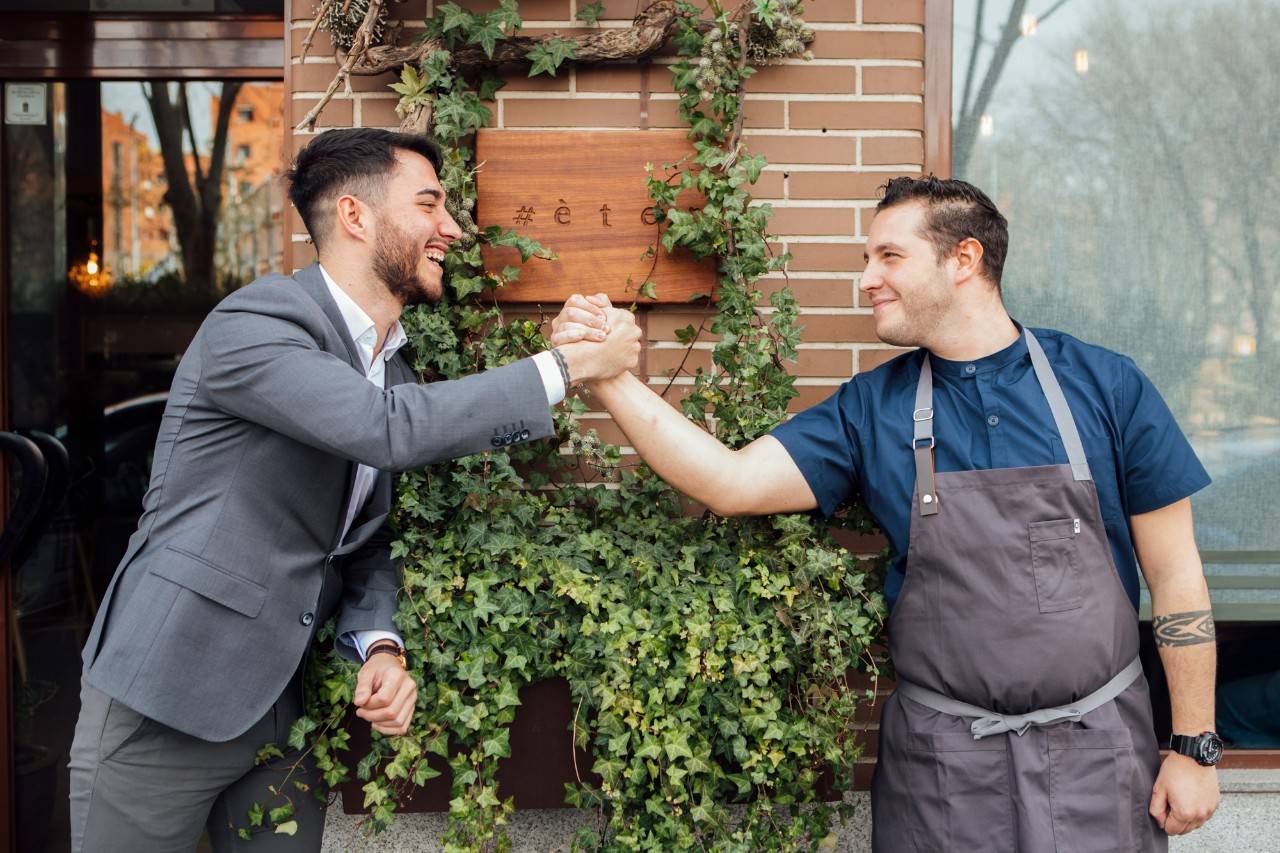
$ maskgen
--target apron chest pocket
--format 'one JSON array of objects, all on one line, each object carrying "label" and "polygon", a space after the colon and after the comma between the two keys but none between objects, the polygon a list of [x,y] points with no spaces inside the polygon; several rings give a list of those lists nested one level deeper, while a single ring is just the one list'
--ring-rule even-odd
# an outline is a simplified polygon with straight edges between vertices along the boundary
[{"label": "apron chest pocket", "polygon": [[1032,569],[1040,613],[1053,613],[1079,609],[1082,605],[1076,538],[1079,531],[1079,518],[1061,519],[1028,523],[1028,530],[1031,548]]},{"label": "apron chest pocket", "polygon": [[1147,792],[1137,793],[1138,766],[1128,729],[1059,728],[1047,732],[1050,771],[1049,798],[1057,853],[1128,853],[1136,849],[1137,829],[1146,814]]}]

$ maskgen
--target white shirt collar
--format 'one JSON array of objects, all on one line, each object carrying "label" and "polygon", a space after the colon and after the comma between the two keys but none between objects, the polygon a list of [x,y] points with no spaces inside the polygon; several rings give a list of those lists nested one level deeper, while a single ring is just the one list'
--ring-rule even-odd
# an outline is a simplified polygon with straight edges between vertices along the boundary
[{"label": "white shirt collar", "polygon": [[[322,266],[318,265],[329,291],[346,323],[349,334],[360,350],[366,370],[371,366],[374,346],[377,340],[377,330],[374,322],[355,300],[342,289]],[[390,360],[407,341],[407,337],[399,320],[397,320],[388,335],[381,354],[384,360]]]}]

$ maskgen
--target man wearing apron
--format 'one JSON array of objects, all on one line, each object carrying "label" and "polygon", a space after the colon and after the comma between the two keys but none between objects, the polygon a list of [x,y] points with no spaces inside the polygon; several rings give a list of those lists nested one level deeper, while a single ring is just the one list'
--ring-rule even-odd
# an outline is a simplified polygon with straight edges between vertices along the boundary
[{"label": "man wearing apron", "polygon": [[[642,457],[674,487],[724,515],[822,510],[828,516],[855,495],[865,503],[890,541],[894,561],[886,583],[890,652],[900,685],[884,706],[873,795],[874,850],[1002,853],[1164,851],[1168,835],[1190,832],[1210,817],[1220,800],[1215,765],[1222,747],[1213,730],[1214,634],[1209,599],[1192,531],[1189,497],[1210,481],[1155,388],[1130,359],[1057,332],[1025,329],[1007,316],[999,284],[1008,242],[1006,221],[987,197],[966,182],[931,178],[891,180],[867,238],[867,265],[859,286],[873,306],[877,335],[889,344],[921,347],[844,384],[836,394],[739,451],[729,450],[680,415],[631,374],[590,386]],[[1152,595],[1156,641],[1169,682],[1174,733],[1172,754],[1161,763],[1138,648],[1138,559]],[[607,323],[611,309],[602,297],[575,297],[554,322],[553,343],[568,343]]]}]

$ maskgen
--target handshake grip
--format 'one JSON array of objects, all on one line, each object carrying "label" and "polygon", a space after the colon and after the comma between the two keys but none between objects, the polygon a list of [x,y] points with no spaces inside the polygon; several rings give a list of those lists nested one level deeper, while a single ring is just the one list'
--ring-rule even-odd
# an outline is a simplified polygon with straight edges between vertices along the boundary
[{"label": "handshake grip", "polygon": [[552,322],[551,344],[561,353],[571,384],[596,382],[611,379],[638,367],[641,348],[642,334],[631,312],[613,307],[605,295],[584,296],[576,294],[568,299],[559,315]]}]

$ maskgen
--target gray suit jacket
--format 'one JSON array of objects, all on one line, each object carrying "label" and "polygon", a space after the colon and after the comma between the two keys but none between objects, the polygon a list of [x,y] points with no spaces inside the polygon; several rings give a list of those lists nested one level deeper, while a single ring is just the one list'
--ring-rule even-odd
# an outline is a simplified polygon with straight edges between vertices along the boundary
[{"label": "gray suit jacket", "polygon": [[146,716],[204,740],[230,741],[262,717],[285,689],[320,625],[340,608],[338,631],[392,630],[400,578],[389,554],[391,477],[384,474],[343,542],[338,542],[357,463],[394,473],[508,444],[545,438],[554,432],[538,367],[528,359],[459,380],[418,385],[401,355],[388,364],[387,389],[380,391],[365,378],[357,350],[315,264],[292,277],[269,275],[230,295],[207,317],[177,369],[160,429],[143,514],[103,601],[83,653],[87,682]]}]

